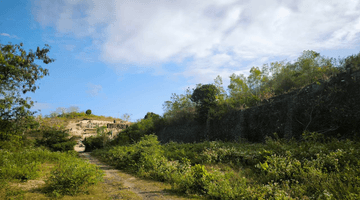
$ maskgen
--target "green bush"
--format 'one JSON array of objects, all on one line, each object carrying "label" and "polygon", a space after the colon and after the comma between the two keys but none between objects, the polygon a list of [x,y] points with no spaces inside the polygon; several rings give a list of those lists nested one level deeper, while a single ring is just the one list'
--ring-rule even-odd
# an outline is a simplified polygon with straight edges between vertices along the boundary
[{"label": "green bush", "polygon": [[[135,144],[124,146],[116,146],[108,149],[96,150],[95,155],[102,157],[104,161],[123,169],[131,171],[143,177],[151,178],[162,181],[169,182],[174,190],[190,194],[200,194],[209,199],[359,199],[360,187],[360,146],[358,142],[348,140],[326,139],[315,133],[304,133],[302,141],[288,141],[268,138],[264,144],[238,143],[226,143],[217,141],[192,144],[180,144],[172,142],[161,146],[153,135],[143,137]],[[226,171],[221,166],[227,166]]]},{"label": "green bush", "polygon": [[105,147],[104,138],[101,136],[94,136],[96,137],[91,136],[89,137],[88,137],[83,140],[83,144],[85,145],[85,152],[90,152],[96,149],[100,149]]},{"label": "green bush", "polygon": [[153,134],[160,130],[163,125],[164,121],[165,120],[158,115],[154,114],[150,114],[148,113],[145,117],[147,118],[143,119],[142,119],[133,124],[118,134],[115,138],[111,143],[113,145],[121,145],[132,144],[136,143],[140,141],[142,137]]},{"label": "green bush", "polygon": [[70,153],[50,152],[49,150],[45,150],[38,148],[26,148],[19,151],[13,152],[5,150],[0,150],[0,179],[5,180],[14,179],[18,179],[22,181],[26,181],[38,177],[38,171],[40,163],[51,162],[57,162],[61,160],[68,159],[69,157],[73,157],[77,155],[70,151],[68,152]]},{"label": "green bush", "polygon": [[75,195],[81,193],[87,193],[89,186],[94,185],[101,181],[104,174],[96,165],[93,165],[80,159],[74,159],[76,158],[70,160],[66,160],[60,163],[55,169],[51,171],[51,175],[46,182],[47,186],[47,190],[50,194],[54,196],[71,195]]},{"label": "green bush", "polygon": [[53,128],[50,128],[41,132],[43,135],[41,139],[37,139],[36,142],[37,146],[44,146],[48,148],[53,151],[59,151],[63,152],[66,151],[73,150],[75,145],[76,145],[76,142],[74,138],[69,139],[69,135],[70,136],[68,132],[63,130],[57,130]]},{"label": "green bush", "polygon": [[0,178],[3,179],[18,179],[22,181],[26,181],[38,177],[38,172],[37,172],[40,162],[37,162],[37,160],[31,159],[31,154],[34,153],[30,151],[16,152],[11,152],[3,150],[0,150],[0,169],[1,167],[0,174]]}]

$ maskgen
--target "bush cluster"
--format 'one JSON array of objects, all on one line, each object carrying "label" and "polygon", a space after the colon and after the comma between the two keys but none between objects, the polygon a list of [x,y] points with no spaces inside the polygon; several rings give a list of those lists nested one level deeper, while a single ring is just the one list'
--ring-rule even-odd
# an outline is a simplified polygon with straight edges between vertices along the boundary
[{"label": "bush cluster", "polygon": [[42,131],[42,138],[40,139],[36,139],[36,144],[39,146],[44,146],[48,148],[53,151],[63,151],[61,152],[73,150],[76,143],[75,138],[69,138],[69,136],[70,136],[68,132],[64,130],[58,130],[54,128],[49,128],[47,129]]},{"label": "bush cluster", "polygon": [[47,185],[44,191],[48,193],[52,196],[74,195],[86,192],[89,187],[90,186],[102,180],[103,172],[95,165],[93,165],[77,157],[77,153],[73,151],[69,151],[65,153],[59,152],[53,152],[39,148],[29,148],[15,152],[4,150],[0,150],[0,185],[4,185],[7,181],[16,180],[25,181],[34,179],[39,177],[39,168],[42,163],[51,163],[56,164],[55,168],[49,173],[51,173],[50,177],[46,181]]},{"label": "bush cluster", "polygon": [[66,160],[59,163],[51,172],[50,176],[46,182],[47,186],[47,191],[53,196],[57,197],[65,195],[70,195],[74,196],[80,193],[84,193],[88,192],[88,188],[92,185],[94,185],[101,181],[104,174],[99,168],[98,166],[90,164],[80,159],[73,158],[73,159]]},{"label": "bush cluster", "polygon": [[165,124],[165,119],[156,114],[148,112],[144,119],[139,120],[135,123],[130,126],[123,131],[119,133],[116,137],[111,143],[113,145],[122,145],[133,144],[140,141],[140,139],[146,135],[155,134],[153,133],[157,132],[163,128]]},{"label": "bush cluster", "polygon": [[85,152],[90,152],[96,149],[104,148],[109,140],[108,138],[104,138],[103,136],[94,136],[96,137],[91,136],[86,138],[82,141],[85,146]]},{"label": "bush cluster", "polygon": [[[140,176],[168,182],[172,185],[174,190],[190,194],[197,194],[213,199],[356,199],[360,198],[360,163],[357,159],[360,155],[360,145],[355,141],[324,138],[320,135],[315,133],[304,133],[302,141],[289,141],[268,138],[265,144],[207,142],[192,144],[185,144],[171,143],[161,146],[153,135],[143,137],[139,142],[131,145],[114,147],[95,151],[95,155],[118,168],[132,171]],[[218,166],[229,166],[224,168]]]}]

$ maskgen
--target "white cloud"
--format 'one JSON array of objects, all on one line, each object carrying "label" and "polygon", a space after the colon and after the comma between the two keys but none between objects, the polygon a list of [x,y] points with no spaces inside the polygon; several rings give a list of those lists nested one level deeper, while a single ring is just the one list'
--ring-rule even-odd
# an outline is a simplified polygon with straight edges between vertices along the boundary
[{"label": "white cloud", "polygon": [[95,85],[91,83],[89,83],[88,86],[88,90],[85,92],[87,93],[92,97],[98,96],[99,94],[102,90],[102,86],[100,85]]},{"label": "white cloud", "polygon": [[71,51],[71,52],[77,47],[74,45],[64,45],[64,47],[67,51]]},{"label": "white cloud", "polygon": [[96,40],[103,41],[98,46],[103,60],[114,64],[125,63],[150,65],[169,62],[182,62],[185,58],[191,60],[181,75],[192,77],[205,81],[214,79],[218,74],[226,76],[231,73],[243,71],[252,66],[244,66],[244,61],[253,63],[259,60],[266,60],[276,56],[282,56],[293,57],[308,49],[316,51],[359,47],[360,33],[360,1],[324,0],[315,1],[311,0],[292,0],[286,1],[278,0],[226,1],[222,0],[192,1],[188,0],[176,1],[159,0],[155,1],[142,0],[132,1],[99,0],[87,1],[55,1],[40,0],[33,12],[40,23],[44,26],[54,25],[59,33],[71,33],[78,37],[89,36]]},{"label": "white cloud", "polygon": [[6,37],[18,39],[19,38],[15,35],[11,35],[7,33],[0,33],[0,36],[5,36]]}]

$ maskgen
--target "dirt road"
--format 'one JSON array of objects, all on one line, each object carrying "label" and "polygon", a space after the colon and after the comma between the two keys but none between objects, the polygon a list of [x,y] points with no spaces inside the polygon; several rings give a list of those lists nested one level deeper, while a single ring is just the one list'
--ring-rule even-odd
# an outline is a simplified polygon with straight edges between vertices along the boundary
[{"label": "dirt road", "polygon": [[115,169],[111,166],[102,163],[98,160],[90,155],[89,153],[80,151],[79,153],[82,158],[89,160],[90,163],[98,165],[105,173],[104,182],[105,186],[103,187],[104,191],[108,194],[111,199],[143,199],[147,200],[160,199],[164,199],[168,200],[173,199],[189,199],[171,194],[165,191],[171,189],[170,185],[163,183],[149,180],[145,180],[137,178],[131,175],[125,173],[120,170]]}]

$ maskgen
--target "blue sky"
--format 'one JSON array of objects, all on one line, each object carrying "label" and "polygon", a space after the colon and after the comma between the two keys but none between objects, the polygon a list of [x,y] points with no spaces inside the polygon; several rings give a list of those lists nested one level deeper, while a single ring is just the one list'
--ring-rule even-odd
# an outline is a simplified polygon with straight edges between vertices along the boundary
[{"label": "blue sky", "polygon": [[0,0],[0,44],[18,44],[22,42],[26,51],[48,43],[51,47],[49,56],[57,60],[53,63],[41,66],[49,69],[50,74],[38,82],[40,89],[29,95],[36,103],[34,110],[41,109],[41,114],[47,115],[58,108],[76,106],[82,111],[90,109],[97,115],[120,117],[126,113],[131,114],[131,121],[143,118],[148,111],[163,114],[162,104],[170,99],[171,93],[183,94],[186,87],[192,87],[198,83],[212,83],[216,76],[220,75],[223,79],[225,88],[229,83],[229,76],[233,73],[247,73],[252,66],[261,66],[272,61],[293,60],[299,56],[303,50],[314,50],[326,56],[338,58],[360,53],[360,1],[326,0],[296,0],[292,1],[270,0],[235,1],[236,0],[171,1],[161,0],[157,1],[139,0],[135,1],[101,0],[84,1],[76,0],[61,0],[57,1],[41,0],[34,1],[16,0]]}]

